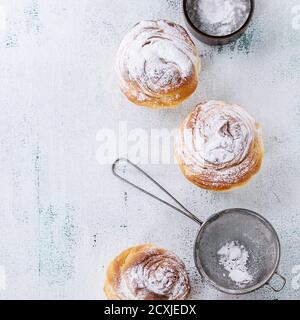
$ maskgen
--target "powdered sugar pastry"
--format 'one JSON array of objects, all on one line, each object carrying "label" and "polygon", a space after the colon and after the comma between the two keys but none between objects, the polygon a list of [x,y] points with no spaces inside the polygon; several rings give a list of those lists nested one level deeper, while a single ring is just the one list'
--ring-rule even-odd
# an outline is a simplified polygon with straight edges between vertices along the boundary
[{"label": "powdered sugar pastry", "polygon": [[143,100],[146,95],[150,96],[155,96],[162,91],[167,92],[181,85],[196,71],[195,65],[197,62],[198,55],[194,45],[184,29],[178,25],[164,20],[157,21],[143,21],[139,23],[126,35],[121,44],[117,56],[117,72],[120,74],[121,86],[125,87],[132,84],[139,87],[139,99]]},{"label": "powdered sugar pastry", "polygon": [[147,251],[144,259],[128,269],[123,275],[119,287],[119,291],[121,295],[128,299],[140,300],[151,299],[152,295],[159,296],[163,299],[172,300],[182,299],[186,297],[190,290],[188,277],[183,264],[178,257],[169,252],[162,253],[154,248]]},{"label": "powdered sugar pastry", "polygon": [[246,173],[256,164],[255,154],[253,154],[252,149],[256,138],[261,136],[259,130],[254,119],[240,107],[236,105],[231,105],[218,101],[211,101],[207,103],[198,105],[194,111],[184,124],[178,142],[177,152],[179,156],[190,169],[192,173],[202,176],[205,180],[215,185],[219,183],[233,183]]}]

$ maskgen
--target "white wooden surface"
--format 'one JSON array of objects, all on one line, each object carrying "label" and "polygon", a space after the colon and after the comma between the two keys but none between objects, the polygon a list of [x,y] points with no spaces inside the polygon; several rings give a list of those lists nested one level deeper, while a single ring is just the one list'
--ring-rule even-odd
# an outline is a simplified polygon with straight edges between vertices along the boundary
[{"label": "white wooden surface", "polygon": [[[0,27],[0,173],[0,264],[7,280],[0,290],[0,299],[43,299],[101,299],[105,267],[114,256],[129,246],[146,242],[151,242],[174,251],[184,260],[190,273],[194,299],[259,299],[300,298],[295,271],[300,263],[300,168],[299,164],[300,152],[299,138],[300,132],[300,32],[295,24],[293,9],[300,1],[258,0],[253,24],[241,40],[224,48],[212,48],[196,42],[203,57],[203,69],[200,86],[194,96],[177,109],[156,111],[136,107],[127,102],[119,91],[113,68],[116,50],[123,35],[139,20],[163,18],[183,23],[180,0],[1,0],[0,11],[5,13],[5,24]],[[277,295],[265,288],[244,297],[229,297],[216,291],[201,280],[194,267],[192,257],[192,245],[197,232],[197,226],[122,184],[112,176],[109,165],[100,165],[95,158],[100,143],[96,141],[97,131],[104,127],[117,130],[119,121],[127,121],[128,129],[175,128],[198,101],[215,98],[241,104],[263,124],[266,157],[260,174],[246,187],[231,193],[219,194],[203,191],[193,186],[184,179],[175,165],[151,165],[144,166],[188,206],[204,219],[214,212],[229,207],[246,207],[262,214],[274,224],[282,240],[282,256],[280,270],[288,279],[287,288]]]}]

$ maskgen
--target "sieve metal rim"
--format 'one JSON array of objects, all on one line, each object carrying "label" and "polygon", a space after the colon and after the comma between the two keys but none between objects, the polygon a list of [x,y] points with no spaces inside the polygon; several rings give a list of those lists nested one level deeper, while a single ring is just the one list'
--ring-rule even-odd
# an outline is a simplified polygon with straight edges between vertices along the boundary
[{"label": "sieve metal rim", "polygon": [[[241,295],[248,294],[268,285],[269,282],[277,272],[281,257],[281,246],[279,237],[275,229],[270,222],[261,215],[251,210],[242,208],[233,208],[220,211],[210,216],[201,226],[194,243],[193,253],[194,263],[200,275],[202,275],[208,283],[209,283],[218,290],[224,293],[234,295]],[[226,288],[220,286],[211,279],[206,273],[203,268],[202,264],[197,262],[197,258],[196,247],[199,238],[203,233],[206,226],[211,223],[222,215],[233,211],[237,211],[241,214],[245,214],[254,216],[260,220],[269,227],[273,234],[276,241],[277,246],[276,255],[276,261],[273,268],[269,275],[265,279],[254,285],[248,288],[235,290]],[[200,258],[198,262],[201,262]]]}]

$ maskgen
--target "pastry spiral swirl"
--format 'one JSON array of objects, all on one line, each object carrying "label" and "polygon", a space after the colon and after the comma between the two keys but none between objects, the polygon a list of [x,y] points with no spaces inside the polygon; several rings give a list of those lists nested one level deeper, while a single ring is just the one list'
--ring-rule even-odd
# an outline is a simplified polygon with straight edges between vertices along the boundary
[{"label": "pastry spiral swirl", "polygon": [[263,146],[260,125],[243,109],[237,105],[231,105],[218,101],[211,101],[203,104],[199,104],[191,114],[186,119],[181,126],[179,132],[176,150],[176,156],[183,174],[192,182],[202,188],[218,191],[227,190],[241,185],[245,183],[255,174],[259,171],[263,157]]},{"label": "pastry spiral swirl", "polygon": [[138,105],[142,105],[155,108],[167,106],[176,106],[193,93],[197,86],[200,67],[200,59],[196,47],[187,33],[184,28],[174,23],[164,20],[156,21],[143,21],[135,25],[131,31],[125,36],[119,48],[117,55],[116,69],[119,76],[121,89],[130,101]]},{"label": "pastry spiral swirl", "polygon": [[123,252],[113,260],[108,269],[104,290],[108,299],[125,300],[180,300],[187,299],[190,291],[189,279],[183,263],[177,256],[166,250],[155,247],[156,246],[146,244],[130,248]]}]

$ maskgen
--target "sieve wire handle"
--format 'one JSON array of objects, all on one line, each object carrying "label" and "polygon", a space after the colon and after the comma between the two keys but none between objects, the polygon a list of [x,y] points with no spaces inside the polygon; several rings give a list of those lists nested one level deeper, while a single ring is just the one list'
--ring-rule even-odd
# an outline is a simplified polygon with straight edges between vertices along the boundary
[{"label": "sieve wire handle", "polygon": [[[112,171],[114,175],[124,182],[153,198],[162,203],[168,206],[197,223],[201,226],[204,223],[200,220],[186,208],[171,194],[161,185],[153,178],[147,173],[138,166],[130,161],[129,159],[123,158],[119,158],[113,163],[112,167]],[[120,162],[125,162],[126,164],[131,166],[139,172],[141,173],[154,184],[158,187],[177,204],[180,208],[179,208],[164,200],[146,190],[130,181],[119,174],[118,174],[116,170],[117,166]]]},{"label": "sieve wire handle", "polygon": [[281,287],[277,288],[274,287],[270,282],[270,280],[266,285],[267,287],[277,293],[283,290],[286,285],[287,281],[285,277],[281,275],[278,271],[276,271],[273,276],[272,278],[273,278],[275,274],[276,275],[282,280],[282,284]]}]

